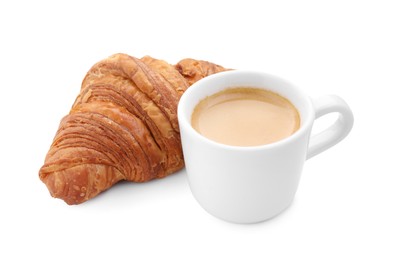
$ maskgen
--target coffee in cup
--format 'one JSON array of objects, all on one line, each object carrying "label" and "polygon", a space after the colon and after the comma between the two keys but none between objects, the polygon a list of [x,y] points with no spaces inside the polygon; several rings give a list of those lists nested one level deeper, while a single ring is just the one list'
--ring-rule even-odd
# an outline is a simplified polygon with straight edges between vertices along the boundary
[{"label": "coffee in cup", "polygon": [[[192,193],[201,206],[209,213],[221,219],[236,223],[255,223],[269,219],[284,211],[292,202],[296,193],[305,161],[330,148],[345,138],[353,127],[353,115],[351,110],[343,99],[332,94],[315,98],[309,97],[303,90],[284,79],[263,72],[234,70],[219,73],[203,78],[192,85],[181,97],[178,107],[178,118],[187,176]],[[241,142],[241,146],[224,144],[210,139],[205,134],[193,120],[216,113],[210,123],[222,127],[222,117],[228,117],[228,121],[236,125],[244,124],[240,121],[235,121],[235,113],[240,112],[240,119],[249,113],[251,117],[268,113],[266,107],[257,108],[258,112],[243,111],[250,98],[255,103],[255,95],[270,96],[270,105],[285,104],[283,110],[292,115],[281,120],[286,124],[281,126],[276,119],[268,120],[266,125],[272,126],[274,131],[286,130],[287,132],[279,136],[280,140],[275,141],[265,133],[261,136],[268,136],[270,144],[262,145],[252,143],[249,147]],[[312,127],[315,120],[329,113],[338,113],[337,121],[318,133],[312,133]],[[237,106],[233,100],[239,101],[241,109],[217,111],[211,110],[225,104],[230,108]],[[232,129],[219,130],[219,135],[224,135]],[[239,134],[241,139],[251,133],[245,132]],[[272,117],[283,114],[273,110]],[[255,139],[261,133],[257,133],[250,139]],[[261,101],[258,96],[256,103]],[[233,136],[228,139],[233,141]],[[199,104],[202,108],[196,108]],[[248,131],[247,126],[244,131]]]},{"label": "coffee in cup", "polygon": [[272,143],[288,137],[298,130],[300,125],[300,118],[299,113],[295,107],[289,100],[274,92],[264,89],[248,87],[236,87],[226,89],[205,98],[196,106],[192,115],[191,123],[194,129],[204,136],[214,141],[224,144],[236,146],[257,146]]}]

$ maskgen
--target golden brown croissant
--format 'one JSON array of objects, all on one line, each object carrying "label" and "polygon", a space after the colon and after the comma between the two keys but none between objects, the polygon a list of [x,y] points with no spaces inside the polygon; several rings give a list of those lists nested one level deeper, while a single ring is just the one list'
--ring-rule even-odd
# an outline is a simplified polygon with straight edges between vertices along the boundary
[{"label": "golden brown croissant", "polygon": [[183,92],[194,82],[206,76],[225,70],[223,67],[204,61],[186,59],[173,66],[164,61],[155,59],[148,56],[138,59],[125,54],[116,54],[96,64],[89,70],[82,83],[80,92],[73,105],[69,114],[63,118],[39,174],[40,179],[44,182],[53,197],[60,198],[69,204],[79,204],[95,196],[121,180],[141,182],[164,177],[179,170],[184,166],[177,117],[177,104]]}]

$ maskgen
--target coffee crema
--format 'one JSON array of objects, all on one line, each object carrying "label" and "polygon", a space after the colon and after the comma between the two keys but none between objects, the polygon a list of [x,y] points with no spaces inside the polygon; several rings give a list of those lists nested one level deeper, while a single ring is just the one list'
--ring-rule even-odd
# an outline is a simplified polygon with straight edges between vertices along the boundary
[{"label": "coffee crema", "polygon": [[267,144],[278,141],[291,135],[299,129],[300,125],[300,117],[298,111],[290,101],[276,93],[263,89],[248,87],[237,87],[235,88],[229,88],[205,98],[196,106],[192,114],[191,123],[194,129],[204,136],[214,141],[224,144],[235,146],[255,146]]}]

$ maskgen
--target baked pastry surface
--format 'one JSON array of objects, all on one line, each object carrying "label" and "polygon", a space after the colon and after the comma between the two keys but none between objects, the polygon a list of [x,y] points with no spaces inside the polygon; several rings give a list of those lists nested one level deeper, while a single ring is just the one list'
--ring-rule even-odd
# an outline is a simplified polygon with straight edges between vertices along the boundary
[{"label": "baked pastry surface", "polygon": [[157,178],[162,178],[179,170],[184,167],[177,116],[177,105],[181,96],[190,85],[203,77],[226,70],[222,67],[209,62],[190,59],[185,59],[173,66],[165,61],[146,56],[140,59],[124,54],[116,54],[95,64],[88,72],[83,80],[80,92],[69,113],[62,119],[52,144],[46,156],[45,161],[39,172],[39,177],[46,185],[51,195],[64,200],[68,204],[77,204],[87,201],[122,180],[137,182],[144,182]]}]

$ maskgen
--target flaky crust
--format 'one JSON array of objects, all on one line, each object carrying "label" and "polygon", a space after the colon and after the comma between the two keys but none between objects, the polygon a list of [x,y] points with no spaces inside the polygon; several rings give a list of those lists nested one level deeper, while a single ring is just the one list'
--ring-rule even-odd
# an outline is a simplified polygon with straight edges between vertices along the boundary
[{"label": "flaky crust", "polygon": [[188,82],[190,86],[191,85],[197,81],[207,76],[226,70],[226,69],[221,66],[215,64],[207,61],[190,59],[191,58],[187,58],[180,61],[176,64],[176,68]]},{"label": "flaky crust", "polygon": [[184,167],[177,117],[177,104],[184,91],[194,82],[206,76],[225,70],[223,67],[208,62],[186,59],[173,66],[164,61],[147,56],[140,59],[124,54],[116,54],[95,64],[87,73],[82,83],[81,89],[69,113],[61,121],[57,132],[39,173],[39,177],[46,185],[50,193],[54,197],[63,199],[67,204],[79,204],[92,198],[122,180],[137,182],[143,182],[158,178],[162,178],[179,170]]}]

